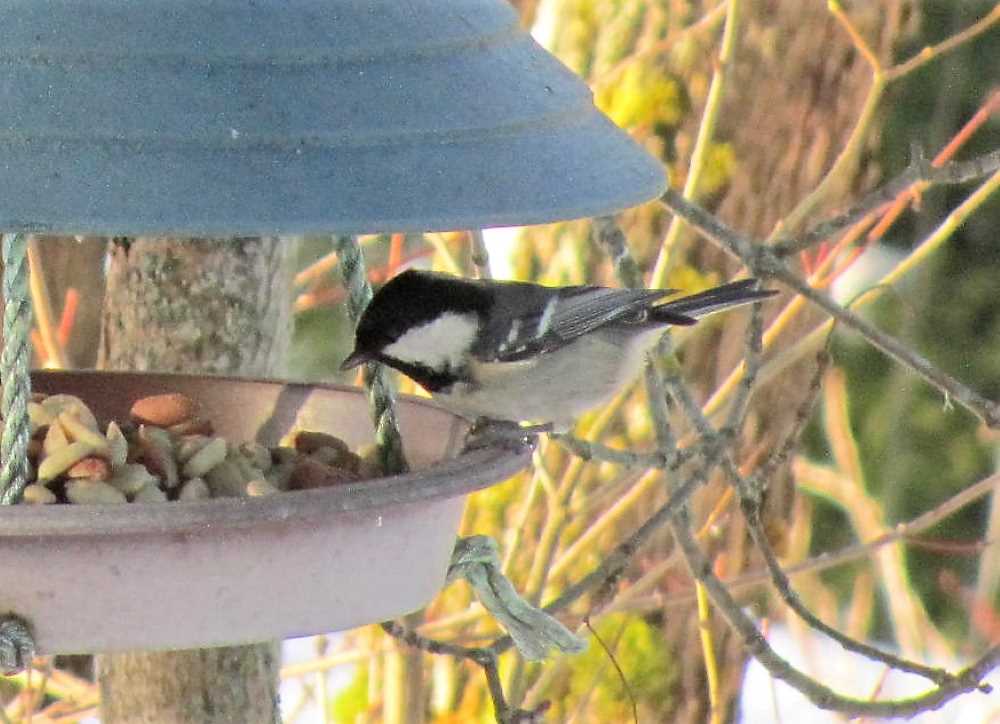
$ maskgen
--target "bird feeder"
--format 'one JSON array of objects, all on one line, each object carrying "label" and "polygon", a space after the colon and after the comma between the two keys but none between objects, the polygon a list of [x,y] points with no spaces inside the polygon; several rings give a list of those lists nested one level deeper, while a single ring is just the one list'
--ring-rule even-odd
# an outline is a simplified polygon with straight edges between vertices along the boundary
[{"label": "bird feeder", "polygon": [[[25,449],[27,378],[25,233],[214,236],[425,231],[531,224],[612,213],[658,196],[666,184],[661,166],[595,108],[588,88],[519,28],[517,16],[504,0],[155,0],[11,0],[0,5],[0,46],[5,60],[0,95],[0,228],[5,234],[4,454]],[[391,617],[422,606],[442,584],[465,493],[502,480],[528,462],[526,449],[494,448],[459,454],[460,421],[422,401],[406,399],[399,406],[401,431],[416,472],[339,488],[294,492],[256,500],[232,499],[165,505],[22,507],[0,509],[0,608],[30,619],[39,651],[49,653],[208,646],[327,631]],[[361,393],[342,388],[179,376],[115,373],[35,373],[36,388],[80,395],[105,419],[128,412],[125,400],[162,390],[213,398],[225,415],[216,428],[233,438],[272,442],[296,420],[362,443],[358,422],[364,415]],[[178,588],[191,600],[211,601],[224,616],[191,610],[177,616]],[[171,621],[170,627],[149,627],[151,618]]]}]

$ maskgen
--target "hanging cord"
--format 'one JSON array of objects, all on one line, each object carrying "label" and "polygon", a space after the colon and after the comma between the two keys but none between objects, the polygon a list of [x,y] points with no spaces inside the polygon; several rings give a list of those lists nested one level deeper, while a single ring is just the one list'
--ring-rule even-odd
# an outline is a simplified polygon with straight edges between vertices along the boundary
[{"label": "hanging cord", "polygon": [[[375,440],[383,470],[388,474],[405,472],[408,468],[399,431],[395,410],[395,394],[385,369],[377,363],[366,363],[363,370],[363,378],[368,395],[375,431]],[[374,294],[368,280],[362,251],[355,237],[350,235],[339,235],[332,238],[338,257],[338,263],[348,294],[347,301],[348,315],[355,325]]]},{"label": "hanging cord", "polygon": [[[0,443],[0,504],[9,505],[18,501],[27,479],[27,450],[30,434],[27,404],[30,397],[30,340],[31,316],[27,253],[28,236],[24,234],[4,234],[0,241],[3,270],[2,290],[4,301],[3,330],[3,349],[0,358],[0,376],[2,380],[2,397],[0,404],[3,427]],[[0,618],[0,673],[7,674],[21,670],[31,663],[35,647],[29,623],[10,612]]]},{"label": "hanging cord", "polygon": [[575,635],[554,617],[523,599],[502,572],[497,542],[488,536],[476,535],[457,540],[447,575],[446,585],[459,578],[464,578],[473,588],[482,605],[499,621],[511,637],[514,645],[527,661],[538,661],[544,659],[552,647],[562,653],[579,653],[587,648],[587,640]]},{"label": "hanging cord", "polygon": [[0,618],[0,674],[7,676],[15,674],[27,668],[31,663],[35,655],[35,645],[30,625],[27,621],[13,614],[6,614]]},{"label": "hanging cord", "polygon": [[4,343],[0,363],[0,374],[2,378],[2,399],[0,403],[0,414],[3,420],[3,429],[0,441],[0,504],[11,505],[19,499],[27,479],[27,451],[30,435],[27,406],[30,396],[30,330],[32,322],[27,257],[28,234],[6,234],[2,236],[3,286],[4,307],[3,324]]}]

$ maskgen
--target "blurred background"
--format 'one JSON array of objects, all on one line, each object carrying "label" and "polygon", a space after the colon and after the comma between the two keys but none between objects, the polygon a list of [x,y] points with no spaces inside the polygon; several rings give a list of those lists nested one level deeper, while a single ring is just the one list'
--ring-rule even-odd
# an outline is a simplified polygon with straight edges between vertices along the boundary
[{"label": "blurred background", "polygon": [[[522,0],[514,3],[536,39],[591,84],[599,107],[665,163],[671,182],[739,231],[761,240],[811,227],[905,169],[916,144],[930,159],[963,160],[1000,148],[1000,4],[984,0],[896,0],[830,3],[789,0]],[[749,472],[790,439],[800,441],[769,470],[765,510],[766,533],[806,604],[824,620],[859,640],[874,641],[918,660],[956,669],[1000,639],[1000,506],[991,485],[945,515],[940,506],[997,471],[1000,438],[931,387],[851,333],[829,333],[825,315],[785,295],[765,307],[765,365],[735,448],[736,461]],[[500,660],[509,701],[529,709],[547,702],[545,722],[644,722],[829,720],[756,668],[724,622],[697,607],[694,584],[665,530],[641,548],[613,588],[588,595],[562,619],[574,628],[587,616],[608,650],[592,641],[588,652],[529,665],[511,652]],[[1000,193],[985,198],[958,229],[941,228],[979,183],[922,189],[898,209],[831,237],[795,258],[796,269],[936,365],[991,400],[1000,398]],[[506,573],[529,600],[547,602],[594,567],[666,498],[663,473],[598,462],[582,463],[554,444],[542,443],[532,470],[471,498],[461,532],[494,536],[500,544]],[[494,716],[480,669],[468,662],[413,652],[372,628],[285,643],[282,706],[285,722],[488,722]],[[703,549],[778,650],[816,677],[857,697],[914,695],[924,686],[841,650],[790,617],[771,592],[728,485],[719,478],[695,494],[690,514]],[[285,376],[293,379],[354,382],[336,372],[352,341],[330,239],[302,239],[296,253],[294,334]],[[496,276],[554,284],[621,284],[591,221],[485,232]],[[41,268],[68,365],[90,368],[97,359],[106,260],[105,239],[48,239]],[[650,202],[617,219],[646,283],[693,292],[732,278],[741,265]],[[673,339],[682,375],[707,415],[721,420],[745,346],[746,313],[710,319]],[[366,237],[362,241],[374,285],[409,265],[473,275],[467,232]],[[452,586],[406,623],[427,636],[475,645],[500,633],[463,584]],[[639,387],[581,421],[576,434],[613,447],[648,452],[656,438],[644,391]],[[998,698],[972,694],[917,720],[928,722],[1000,722]],[[97,694],[82,663],[65,680],[89,707],[59,722],[92,717]],[[726,23],[734,23],[723,87],[717,90]],[[864,545],[903,525],[899,538],[884,547]],[[817,354],[826,348],[833,361],[817,375]],[[38,364],[56,365],[41,342]],[[710,632],[708,658],[698,619]],[[402,391],[422,394],[402,378]],[[820,554],[848,551],[832,562]],[[8,708],[11,722],[26,714]]]}]

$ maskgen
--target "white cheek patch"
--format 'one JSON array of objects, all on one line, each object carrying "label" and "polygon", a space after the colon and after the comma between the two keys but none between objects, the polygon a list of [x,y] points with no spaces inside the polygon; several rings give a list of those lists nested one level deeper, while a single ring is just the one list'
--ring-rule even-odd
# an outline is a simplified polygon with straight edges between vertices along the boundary
[{"label": "white cheek patch", "polygon": [[462,366],[465,355],[474,342],[478,329],[478,317],[473,314],[446,313],[422,326],[411,329],[394,342],[384,348],[383,353],[402,362],[417,364],[435,370],[447,368],[456,369]]}]

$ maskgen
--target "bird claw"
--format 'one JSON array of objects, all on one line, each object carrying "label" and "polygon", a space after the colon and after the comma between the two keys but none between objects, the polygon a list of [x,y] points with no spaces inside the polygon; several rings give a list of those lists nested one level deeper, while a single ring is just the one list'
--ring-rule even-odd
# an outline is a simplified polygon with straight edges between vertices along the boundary
[{"label": "bird claw", "polygon": [[463,450],[468,451],[489,447],[501,447],[515,449],[520,449],[526,446],[534,448],[537,442],[538,435],[552,431],[552,424],[544,424],[523,426],[516,422],[486,418],[478,418],[471,427],[466,436]]}]

